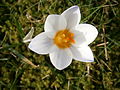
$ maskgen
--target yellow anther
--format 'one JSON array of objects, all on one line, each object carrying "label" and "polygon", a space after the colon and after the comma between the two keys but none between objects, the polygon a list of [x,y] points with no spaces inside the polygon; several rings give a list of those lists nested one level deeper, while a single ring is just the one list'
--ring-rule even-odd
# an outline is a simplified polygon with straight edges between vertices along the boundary
[{"label": "yellow anther", "polygon": [[63,37],[65,37],[65,34],[62,34]]},{"label": "yellow anther", "polygon": [[54,42],[56,45],[57,46],[62,49],[69,48],[74,42],[75,44],[74,37],[74,33],[72,33],[67,29],[63,30],[61,30],[57,32],[53,40],[54,40]]}]

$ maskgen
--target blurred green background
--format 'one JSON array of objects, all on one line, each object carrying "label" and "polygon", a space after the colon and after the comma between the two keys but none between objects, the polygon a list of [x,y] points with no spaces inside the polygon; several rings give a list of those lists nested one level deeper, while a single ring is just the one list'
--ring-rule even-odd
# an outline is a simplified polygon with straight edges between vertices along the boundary
[{"label": "blurred green background", "polygon": [[[120,90],[120,33],[120,29],[119,25],[120,19],[120,5],[117,0],[0,0],[0,90]],[[80,8],[82,16],[81,23],[88,23],[94,25],[98,30],[99,34],[97,38],[90,46],[94,54],[95,62],[90,64],[90,74],[88,75],[87,71],[87,67],[88,63],[85,63],[73,60],[72,64],[64,70],[60,71],[53,67],[48,56],[49,55],[39,55],[33,52],[28,49],[28,44],[23,43],[23,38],[31,29],[33,26],[35,29],[34,37],[35,36],[45,30],[43,29],[46,17],[50,14],[61,14],[65,10],[74,5],[78,5]],[[28,59],[36,65],[39,65],[39,67],[35,68],[27,62],[25,62],[25,59]]]}]

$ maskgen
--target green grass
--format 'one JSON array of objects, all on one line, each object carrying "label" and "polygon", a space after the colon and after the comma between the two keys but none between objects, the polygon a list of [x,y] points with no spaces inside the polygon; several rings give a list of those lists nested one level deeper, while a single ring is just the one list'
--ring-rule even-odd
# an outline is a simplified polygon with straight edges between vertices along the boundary
[{"label": "green grass", "polygon": [[[32,89],[41,90],[120,90],[120,33],[119,27],[120,17],[120,7],[117,0],[1,0],[0,3],[0,90],[34,90]],[[35,36],[45,30],[43,29],[46,17],[50,14],[60,14],[66,9],[74,5],[78,5],[81,11],[82,17],[81,23],[88,23],[93,25],[97,27],[99,34],[97,38],[90,46],[94,52],[95,62],[90,64],[90,73],[91,74],[87,75],[87,63],[80,62],[73,60],[72,64],[64,70],[60,71],[54,68],[50,61],[48,55],[39,55],[33,52],[28,49],[28,44],[23,43],[22,39],[30,30],[33,26],[35,29],[34,37]],[[38,65],[40,66],[35,68],[34,69],[34,65]],[[31,64],[32,61],[35,64]],[[31,17],[26,17],[26,15],[29,16]]]}]

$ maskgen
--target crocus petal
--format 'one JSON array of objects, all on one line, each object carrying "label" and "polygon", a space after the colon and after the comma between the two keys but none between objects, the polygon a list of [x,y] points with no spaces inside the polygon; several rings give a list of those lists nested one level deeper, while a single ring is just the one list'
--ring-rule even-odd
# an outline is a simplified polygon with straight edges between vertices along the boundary
[{"label": "crocus petal", "polygon": [[67,29],[70,29],[75,26],[79,24],[81,17],[80,11],[78,6],[73,6],[64,11],[61,15],[65,17],[67,22]]},{"label": "crocus petal", "polygon": [[47,54],[52,51],[50,50],[53,49],[54,46],[53,43],[52,39],[48,38],[47,34],[48,36],[48,33],[44,32],[38,35],[34,38],[33,38],[28,47],[33,51],[39,54]]},{"label": "crocus petal", "polygon": [[81,32],[83,32],[84,36],[85,36],[87,45],[94,41],[98,34],[98,32],[96,28],[92,25],[88,24],[80,24],[76,27],[76,31],[77,30]]},{"label": "crocus petal", "polygon": [[56,31],[65,29],[67,25],[66,20],[63,16],[59,15],[49,15],[47,18],[44,26],[45,32],[56,32]]},{"label": "crocus petal", "polygon": [[53,39],[56,34],[55,32],[47,32],[46,35],[51,39]]},{"label": "crocus petal", "polygon": [[50,59],[52,64],[59,70],[61,70],[67,67],[71,64],[72,60],[72,54],[70,50],[68,49],[56,49],[56,51],[51,53],[50,54]]},{"label": "crocus petal", "polygon": [[74,59],[79,61],[86,62],[93,62],[94,60],[93,54],[90,48],[88,47],[90,46],[83,46],[78,48],[74,47],[71,47],[70,49],[72,53]]},{"label": "crocus petal", "polygon": [[71,46],[70,49],[72,53],[74,59],[77,60],[81,59],[81,57],[82,57],[80,52],[79,51],[77,47],[73,46]]},{"label": "crocus petal", "polygon": [[74,37],[75,43],[72,45],[79,47],[85,44],[86,43],[86,39],[83,33],[79,31],[75,30],[71,30],[71,31],[74,35]]}]

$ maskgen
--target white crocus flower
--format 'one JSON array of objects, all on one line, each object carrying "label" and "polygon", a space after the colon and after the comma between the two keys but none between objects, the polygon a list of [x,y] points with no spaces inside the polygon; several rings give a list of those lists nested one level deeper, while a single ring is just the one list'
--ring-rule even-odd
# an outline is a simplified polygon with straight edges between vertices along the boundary
[{"label": "white crocus flower", "polygon": [[91,50],[88,45],[92,42],[94,41],[97,36],[98,32],[96,28],[93,26],[89,24],[79,24],[81,17],[80,11],[78,6],[73,6],[63,12],[61,15],[49,15],[47,18],[44,26],[45,32],[43,32],[38,35],[34,38],[32,40],[29,45],[29,48],[33,51],[39,54],[49,54],[51,62],[57,69],[61,70],[65,68],[71,64],[72,60],[73,59],[84,62],[93,62],[94,60],[93,54]]}]

